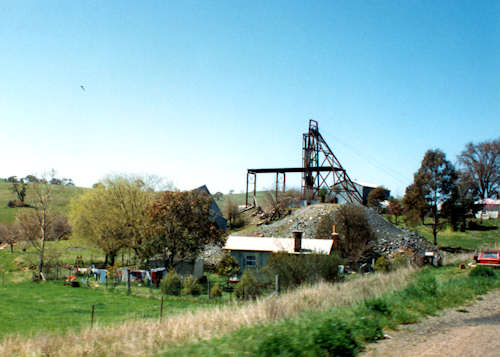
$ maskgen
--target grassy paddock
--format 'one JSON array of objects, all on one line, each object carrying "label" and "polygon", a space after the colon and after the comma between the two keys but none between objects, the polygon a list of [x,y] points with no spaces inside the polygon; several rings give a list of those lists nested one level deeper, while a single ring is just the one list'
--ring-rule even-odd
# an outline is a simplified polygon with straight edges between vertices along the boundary
[{"label": "grassy paddock", "polygon": [[[481,223],[478,219],[474,219],[478,226],[473,229],[468,229],[464,232],[457,231],[455,232],[449,227],[445,226],[444,229],[440,230],[437,237],[438,245],[442,247],[454,247],[474,250],[484,248],[491,248],[498,244],[500,238],[499,223],[498,219],[484,220]],[[433,242],[432,225],[432,219],[426,219],[426,225],[419,224],[415,227],[408,227],[401,217],[398,222],[398,226],[402,228],[406,228],[417,231],[421,235],[431,242]],[[390,221],[395,222],[394,216]]]},{"label": "grassy paddock", "polygon": [[[47,333],[59,333],[67,331],[77,331],[90,325],[92,304],[95,306],[95,322],[99,325],[109,325],[133,320],[144,319],[158,320],[160,315],[160,295],[158,290],[154,290],[151,295],[148,288],[133,287],[133,295],[126,295],[125,290],[111,289],[101,286],[97,288],[72,288],[68,286],[64,286],[62,281],[58,281],[43,283],[24,282],[20,283],[3,283],[0,276],[0,337],[10,334],[20,334],[26,336],[30,336],[40,332]],[[202,307],[221,304],[224,300],[209,300],[206,296],[196,297],[168,297],[164,298],[163,314],[167,316],[186,310],[192,311]]]},{"label": "grassy paddock", "polygon": [[[151,355],[182,344],[219,337],[245,327],[254,326],[262,326],[285,319],[294,318],[313,311],[324,312],[336,307],[359,303],[368,298],[380,296],[389,292],[402,289],[410,281],[413,270],[401,270],[396,273],[382,274],[374,274],[334,285],[328,284],[320,284],[310,287],[303,287],[278,297],[262,299],[255,302],[230,304],[169,316],[161,322],[149,320],[145,321],[133,321],[105,327],[98,327],[91,330],[87,328],[77,331],[68,331],[65,335],[56,334],[49,337],[45,335],[38,335],[28,338],[21,336],[11,336],[0,341],[0,356],[48,355],[53,356],[100,356],[104,355],[121,356]],[[76,345],[73,341],[80,341]]]}]

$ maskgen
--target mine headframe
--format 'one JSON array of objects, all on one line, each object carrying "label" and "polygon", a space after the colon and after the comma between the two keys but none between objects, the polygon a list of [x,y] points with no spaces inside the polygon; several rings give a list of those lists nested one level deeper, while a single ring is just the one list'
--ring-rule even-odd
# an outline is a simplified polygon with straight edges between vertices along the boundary
[{"label": "mine headframe", "polygon": [[271,173],[276,175],[276,182],[275,191],[276,199],[278,198],[279,184],[279,178],[282,174],[282,190],[285,191],[286,173],[302,173],[302,185],[301,189],[302,199],[309,200],[317,199],[320,195],[320,190],[324,188],[333,196],[337,198],[341,198],[340,202],[357,203],[363,204],[362,197],[356,186],[349,177],[346,171],[341,164],[319,132],[317,120],[309,120],[309,131],[303,135],[303,163],[302,167],[288,168],[274,168],[252,169],[247,169],[246,188],[246,196],[245,207],[249,207],[249,186],[253,184],[253,194],[251,207],[257,206],[256,197],[256,186],[257,174],[267,174]]},{"label": "mine headframe", "polygon": [[[308,132],[303,134],[303,163],[302,186],[302,194],[305,199],[312,199],[319,196],[320,191],[323,187],[336,196],[341,196],[345,202],[354,203],[363,203],[362,196],[353,182],[318,130],[318,122],[310,119]],[[321,167],[329,167],[331,170],[317,170]]]}]

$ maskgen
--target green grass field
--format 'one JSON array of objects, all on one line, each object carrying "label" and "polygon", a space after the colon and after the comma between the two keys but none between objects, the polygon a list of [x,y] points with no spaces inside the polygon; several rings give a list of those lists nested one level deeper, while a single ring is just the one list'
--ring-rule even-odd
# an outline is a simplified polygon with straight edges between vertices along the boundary
[{"label": "green grass field", "polygon": [[[75,288],[63,285],[62,281],[34,283],[27,281],[20,283],[3,283],[0,277],[0,337],[10,334],[30,335],[42,332],[63,332],[69,330],[76,330],[90,325],[92,305],[95,305],[95,323],[102,325],[119,323],[136,319],[159,319],[160,313],[160,295],[158,290],[154,288],[152,296],[148,296],[149,288],[133,288],[134,294],[129,296],[124,293],[125,289],[109,289],[102,286],[98,288],[89,288],[85,287]],[[164,298],[163,312],[164,316],[187,310],[192,311],[198,308],[222,303],[227,300],[209,299],[205,296],[193,297],[173,297],[169,296]],[[136,292],[144,296],[135,296]]]},{"label": "green grass field", "polygon": [[[455,232],[448,228],[443,229],[438,232],[437,240],[440,247],[451,247],[469,249],[473,250],[478,249],[495,247],[495,244],[500,244],[500,231],[498,227],[499,221],[498,219],[494,219],[490,220],[483,220],[482,223],[475,219],[479,226],[475,229],[468,229],[464,232],[459,231]],[[410,228],[416,231],[431,242],[433,242],[433,239],[431,221],[427,221],[425,226],[421,224],[414,228]],[[403,224],[401,219],[397,226],[405,228],[404,222]]]}]

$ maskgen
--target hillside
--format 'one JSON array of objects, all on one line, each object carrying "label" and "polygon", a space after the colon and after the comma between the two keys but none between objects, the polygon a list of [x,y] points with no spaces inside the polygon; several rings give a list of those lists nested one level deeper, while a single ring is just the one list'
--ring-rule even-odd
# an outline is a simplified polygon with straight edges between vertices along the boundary
[{"label": "hillside", "polygon": [[[17,211],[24,208],[9,208],[7,205],[10,200],[16,199],[16,194],[12,192],[12,183],[0,182],[0,223],[7,224],[11,223],[15,218]],[[79,195],[87,189],[78,187],[54,185],[53,190],[54,194],[53,199],[53,206],[56,211],[63,213],[68,213],[69,203],[72,197]],[[32,194],[28,188],[26,199],[28,204],[32,197]]]}]

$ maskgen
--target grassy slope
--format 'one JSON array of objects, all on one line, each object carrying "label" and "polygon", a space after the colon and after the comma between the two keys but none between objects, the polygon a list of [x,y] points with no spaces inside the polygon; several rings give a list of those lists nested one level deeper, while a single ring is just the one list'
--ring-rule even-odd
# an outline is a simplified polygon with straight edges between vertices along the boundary
[{"label": "grassy slope", "polygon": [[[9,208],[7,205],[8,201],[16,199],[16,194],[12,192],[12,184],[4,182],[0,182],[0,223],[7,224],[13,222],[16,214],[18,210],[27,209],[25,208]],[[72,197],[76,196],[84,192],[85,188],[54,185],[53,188],[53,207],[55,211],[62,213],[67,214],[69,203]],[[29,187],[25,201],[28,203],[32,197]]]}]

